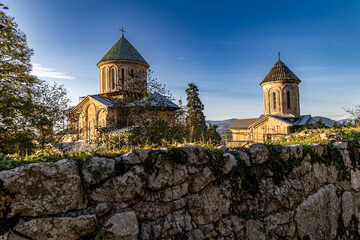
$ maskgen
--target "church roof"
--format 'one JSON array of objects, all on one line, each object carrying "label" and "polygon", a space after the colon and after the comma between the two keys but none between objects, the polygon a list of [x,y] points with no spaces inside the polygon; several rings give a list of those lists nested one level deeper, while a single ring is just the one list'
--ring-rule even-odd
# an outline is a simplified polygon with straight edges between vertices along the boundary
[{"label": "church roof", "polygon": [[110,98],[101,97],[96,95],[89,95],[89,97],[94,99],[108,107],[114,107],[114,105],[113,100],[112,102]]},{"label": "church roof", "polygon": [[275,64],[270,71],[263,80],[260,84],[261,85],[264,83],[268,82],[286,80],[293,80],[300,81],[300,80],[284,63],[279,59]]},{"label": "church roof", "polygon": [[128,60],[140,62],[149,65],[146,61],[131,43],[123,36],[111,47],[111,48],[103,57],[100,61],[99,63],[106,61],[113,60]]},{"label": "church roof", "polygon": [[259,118],[249,118],[247,119],[237,119],[235,122],[230,125],[229,129],[246,129],[251,125],[256,122]]},{"label": "church roof", "polygon": [[145,106],[158,107],[165,107],[169,108],[180,109],[180,107],[174,103],[165,96],[162,95],[158,93],[154,93],[149,96],[146,96],[139,100],[136,100],[131,102],[126,105],[126,107],[141,107]]}]

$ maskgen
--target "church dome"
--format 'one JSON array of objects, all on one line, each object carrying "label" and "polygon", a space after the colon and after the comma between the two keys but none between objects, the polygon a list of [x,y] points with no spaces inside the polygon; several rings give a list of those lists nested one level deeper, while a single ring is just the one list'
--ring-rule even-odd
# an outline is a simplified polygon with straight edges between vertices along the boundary
[{"label": "church dome", "polygon": [[279,59],[275,64],[268,74],[267,74],[263,80],[260,84],[261,85],[268,82],[283,81],[290,80],[294,81],[301,82],[299,78]]},{"label": "church dome", "polygon": [[138,62],[143,63],[149,66],[149,65],[146,61],[130,42],[123,36],[111,47],[111,48],[103,57],[98,64],[99,64],[106,61],[123,60],[130,61],[134,61]]}]

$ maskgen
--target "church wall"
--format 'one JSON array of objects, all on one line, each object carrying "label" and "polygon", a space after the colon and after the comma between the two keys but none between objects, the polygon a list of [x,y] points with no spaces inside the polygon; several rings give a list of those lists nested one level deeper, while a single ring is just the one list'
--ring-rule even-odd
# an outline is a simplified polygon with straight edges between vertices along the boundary
[{"label": "church wall", "polygon": [[283,137],[290,133],[290,127],[287,125],[283,123],[272,118],[269,118],[266,122],[253,128],[252,129],[253,141],[256,142],[275,141],[279,141],[281,137]]},{"label": "church wall", "polygon": [[232,135],[232,141],[247,142],[245,141],[251,140],[251,138],[250,140],[248,136],[250,132],[250,130],[248,129],[231,129]]}]

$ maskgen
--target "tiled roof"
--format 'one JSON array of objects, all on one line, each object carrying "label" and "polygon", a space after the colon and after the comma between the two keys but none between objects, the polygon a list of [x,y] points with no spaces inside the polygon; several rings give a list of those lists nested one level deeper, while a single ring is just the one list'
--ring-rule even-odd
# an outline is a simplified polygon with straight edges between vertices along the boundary
[{"label": "tiled roof", "polygon": [[295,80],[300,82],[300,80],[284,63],[279,59],[275,64],[273,67],[260,84],[260,85],[267,82],[277,81],[286,80]]},{"label": "tiled roof", "polygon": [[246,129],[252,124],[256,122],[259,118],[249,118],[247,119],[237,119],[234,123],[230,125],[229,129]]},{"label": "tiled roof", "polygon": [[303,126],[307,124],[310,120],[311,119],[311,115],[303,115],[295,116],[287,115],[285,116],[271,116],[269,117],[273,117],[277,119],[293,126]]},{"label": "tiled roof", "polygon": [[95,95],[89,95],[89,97],[94,99],[108,107],[114,107],[114,105],[113,100],[112,102],[110,98],[106,98]]},{"label": "tiled roof", "polygon": [[146,61],[130,42],[123,36],[112,46],[112,47],[104,56],[100,61],[99,63],[102,62],[112,60],[128,60],[137,61],[149,65]]},{"label": "tiled roof", "polygon": [[147,97],[143,97],[142,99],[133,101],[127,104],[126,107],[130,107],[141,106],[149,105],[152,107],[158,107],[162,106],[172,108],[180,109],[180,107],[171,101],[166,97],[158,93],[154,93]]}]

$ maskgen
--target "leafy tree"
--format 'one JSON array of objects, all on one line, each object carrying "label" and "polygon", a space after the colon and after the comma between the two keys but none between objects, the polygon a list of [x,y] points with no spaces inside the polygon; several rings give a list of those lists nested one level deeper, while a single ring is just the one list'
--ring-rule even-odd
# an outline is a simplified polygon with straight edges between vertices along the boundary
[{"label": "leafy tree", "polygon": [[46,143],[55,143],[61,141],[63,136],[68,133],[66,124],[65,126],[66,118],[65,113],[68,108],[68,104],[70,101],[67,96],[67,92],[63,85],[59,85],[55,83],[51,85],[45,81],[38,80],[39,84],[33,86],[31,90],[32,98],[32,103],[31,107],[32,111],[32,116],[30,119],[30,125],[33,126],[34,130],[37,134],[37,140],[41,145],[42,149]]},{"label": "leafy tree", "polygon": [[128,121],[131,125],[132,140],[133,144],[144,144],[144,143],[160,145],[165,145],[168,143],[181,142],[185,136],[184,125],[182,119],[183,111],[173,104],[174,99],[171,94],[170,91],[166,90],[165,85],[158,82],[156,78],[153,78],[151,70],[149,70],[147,75],[148,77],[146,90],[141,93],[140,97],[133,101],[131,107],[128,111]]},{"label": "leafy tree", "polygon": [[63,87],[56,84],[52,86],[46,82],[38,79],[30,74],[32,67],[30,59],[34,51],[27,46],[25,34],[18,29],[18,25],[14,22],[14,18],[7,16],[4,12],[0,11],[0,41],[1,45],[0,52],[0,152],[5,153],[30,153],[36,146],[34,139],[36,139],[35,133],[37,133],[37,139],[43,147],[46,142],[53,142],[59,138],[54,139],[54,134],[59,134],[64,122],[64,111],[67,107],[69,101],[66,95],[66,91]]},{"label": "leafy tree", "polygon": [[189,131],[189,139],[190,141],[194,141],[205,140],[206,130],[207,128],[204,113],[203,115],[204,106],[201,101],[199,97],[199,90],[197,86],[193,83],[188,84],[189,87],[186,89],[187,99],[187,103],[186,107],[187,111],[186,121],[186,125]]},{"label": "leafy tree", "polygon": [[27,46],[25,34],[20,31],[17,25],[12,17],[7,16],[4,12],[0,10],[0,23],[2,26],[0,40],[1,45],[0,54],[0,137],[0,152],[7,153],[15,151],[22,151],[32,146],[33,133],[29,124],[29,117],[31,117],[31,89],[37,82],[36,78],[30,75],[31,67],[30,58],[33,53],[32,49]]},{"label": "leafy tree", "polygon": [[212,143],[219,144],[221,144],[220,143],[222,139],[220,135],[216,130],[218,127],[219,126],[209,123],[209,125],[206,132],[206,137],[207,141]]}]

